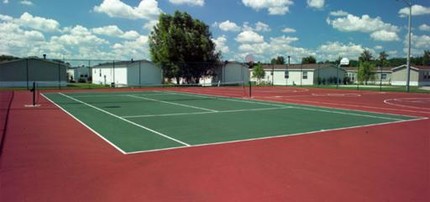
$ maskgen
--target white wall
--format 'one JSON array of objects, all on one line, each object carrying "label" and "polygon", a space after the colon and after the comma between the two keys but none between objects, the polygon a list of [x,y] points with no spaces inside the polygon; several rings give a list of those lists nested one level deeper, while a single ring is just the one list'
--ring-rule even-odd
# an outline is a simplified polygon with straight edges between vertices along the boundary
[{"label": "white wall", "polygon": [[111,85],[112,82],[119,86],[123,85],[132,86],[137,86],[160,85],[162,82],[162,69],[148,61],[136,61],[132,63],[128,63],[116,64],[114,69],[111,64],[100,66],[96,66],[92,68],[93,82],[95,84],[102,84]]},{"label": "white wall", "polygon": [[92,81],[94,84],[109,85],[113,82],[113,70],[112,66],[109,66],[105,65],[103,66],[96,66],[92,68],[93,81]]},{"label": "white wall", "polygon": [[227,63],[222,69],[222,73],[221,78],[220,78],[222,82],[245,82],[245,83],[249,82],[250,74],[249,70],[247,65],[244,65],[240,63],[232,62],[231,63]]}]

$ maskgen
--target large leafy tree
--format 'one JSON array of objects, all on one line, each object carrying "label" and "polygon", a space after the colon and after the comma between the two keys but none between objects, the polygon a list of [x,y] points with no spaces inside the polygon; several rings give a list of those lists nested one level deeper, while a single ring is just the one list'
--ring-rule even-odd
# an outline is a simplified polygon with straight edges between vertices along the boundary
[{"label": "large leafy tree", "polygon": [[211,40],[212,35],[209,30],[209,26],[197,19],[193,19],[188,13],[176,11],[173,16],[168,14],[160,14],[158,24],[154,27],[154,31],[150,33],[149,42],[151,57],[152,61],[162,66],[164,72],[164,76],[169,79],[176,78],[178,82],[180,77],[184,78],[189,82],[198,82],[200,77],[214,74],[214,70],[220,63],[220,53],[215,50],[215,43]]},{"label": "large leafy tree", "polygon": [[308,56],[310,57],[306,57],[302,58],[302,64],[316,64],[316,58],[312,56]]},{"label": "large leafy tree", "polygon": [[258,63],[256,66],[255,64],[252,70],[252,74],[253,78],[256,78],[259,84],[262,78],[263,79],[265,76],[265,72],[261,64],[262,63]]},{"label": "large leafy tree", "polygon": [[425,50],[423,55],[422,62],[423,65],[430,65],[430,50]]},{"label": "large leafy tree", "polygon": [[359,58],[359,61],[362,62],[368,62],[373,60],[373,56],[371,52],[368,50],[364,50],[363,53],[362,52]]},{"label": "large leafy tree", "polygon": [[285,64],[285,58],[283,56],[279,56],[276,58],[272,58],[271,63],[272,64]]},{"label": "large leafy tree", "polygon": [[389,55],[384,51],[383,51],[379,53],[379,64],[382,68],[383,67],[389,66],[389,62],[387,60]]},{"label": "large leafy tree", "polygon": [[372,62],[368,61],[362,61],[364,62],[360,62],[360,66],[358,72],[358,79],[360,82],[364,82],[367,86],[368,81],[373,81],[375,78],[374,74],[375,70],[375,66]]}]

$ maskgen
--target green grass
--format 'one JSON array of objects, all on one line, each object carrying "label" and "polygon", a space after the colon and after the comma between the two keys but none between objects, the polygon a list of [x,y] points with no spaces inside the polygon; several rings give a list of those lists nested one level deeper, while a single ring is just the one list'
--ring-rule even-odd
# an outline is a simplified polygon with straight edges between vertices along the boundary
[{"label": "green grass", "polygon": [[406,116],[340,110],[296,105],[227,98],[204,96],[190,94],[154,91],[150,92],[95,93],[49,93],[44,95],[86,125],[118,149],[124,153],[140,152],[210,144],[216,144],[235,141],[241,141],[292,135],[336,129],[403,121],[414,119]]}]

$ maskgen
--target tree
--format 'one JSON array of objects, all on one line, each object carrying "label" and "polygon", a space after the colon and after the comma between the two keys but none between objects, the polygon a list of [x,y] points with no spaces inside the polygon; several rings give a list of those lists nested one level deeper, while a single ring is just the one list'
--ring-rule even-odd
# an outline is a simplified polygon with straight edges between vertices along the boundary
[{"label": "tree", "polygon": [[265,72],[261,64],[262,63],[259,63],[255,65],[254,66],[252,70],[252,74],[253,78],[256,78],[258,83],[260,83],[261,79],[263,79],[265,76]]},{"label": "tree", "polygon": [[316,60],[315,57],[311,56],[303,58],[302,59],[302,64],[316,64]]},{"label": "tree", "polygon": [[379,64],[382,68],[383,67],[389,66],[389,64],[387,60],[387,59],[389,55],[384,51],[383,51],[379,53]]},{"label": "tree", "polygon": [[11,60],[20,59],[18,57],[6,55],[1,55],[0,57],[0,61],[7,61]]},{"label": "tree", "polygon": [[274,58],[271,60],[271,64],[285,64],[285,58],[282,56],[278,56],[277,58]]},{"label": "tree", "polygon": [[368,81],[374,80],[375,79],[374,75],[375,69],[375,65],[369,61],[364,61],[360,63],[360,65],[358,73],[358,81],[363,82],[367,85]]},{"label": "tree", "polygon": [[211,40],[212,35],[209,30],[209,26],[197,19],[193,19],[188,13],[176,11],[173,16],[166,14],[159,15],[159,21],[150,35],[149,42],[151,57],[152,61],[163,67],[164,76],[169,79],[176,78],[178,83],[180,77],[185,78],[187,82],[194,82],[198,83],[200,77],[214,74],[214,69],[221,64],[220,60],[221,54],[215,50],[215,43]]},{"label": "tree", "polygon": [[359,61],[362,62],[369,62],[373,60],[373,56],[371,52],[367,50],[364,50],[363,53],[360,54]]},{"label": "tree", "polygon": [[422,60],[422,64],[425,65],[430,65],[430,50],[425,50],[424,53]]}]

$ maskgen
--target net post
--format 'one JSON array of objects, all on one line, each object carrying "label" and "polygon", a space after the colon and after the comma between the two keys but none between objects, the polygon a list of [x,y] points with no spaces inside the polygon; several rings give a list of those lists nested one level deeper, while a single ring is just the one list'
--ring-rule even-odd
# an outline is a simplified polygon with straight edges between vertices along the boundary
[{"label": "net post", "polygon": [[34,80],[33,85],[33,86],[31,90],[32,92],[32,102],[33,106],[36,106],[36,83]]},{"label": "net post", "polygon": [[252,84],[250,80],[249,83],[249,97],[252,97]]}]

